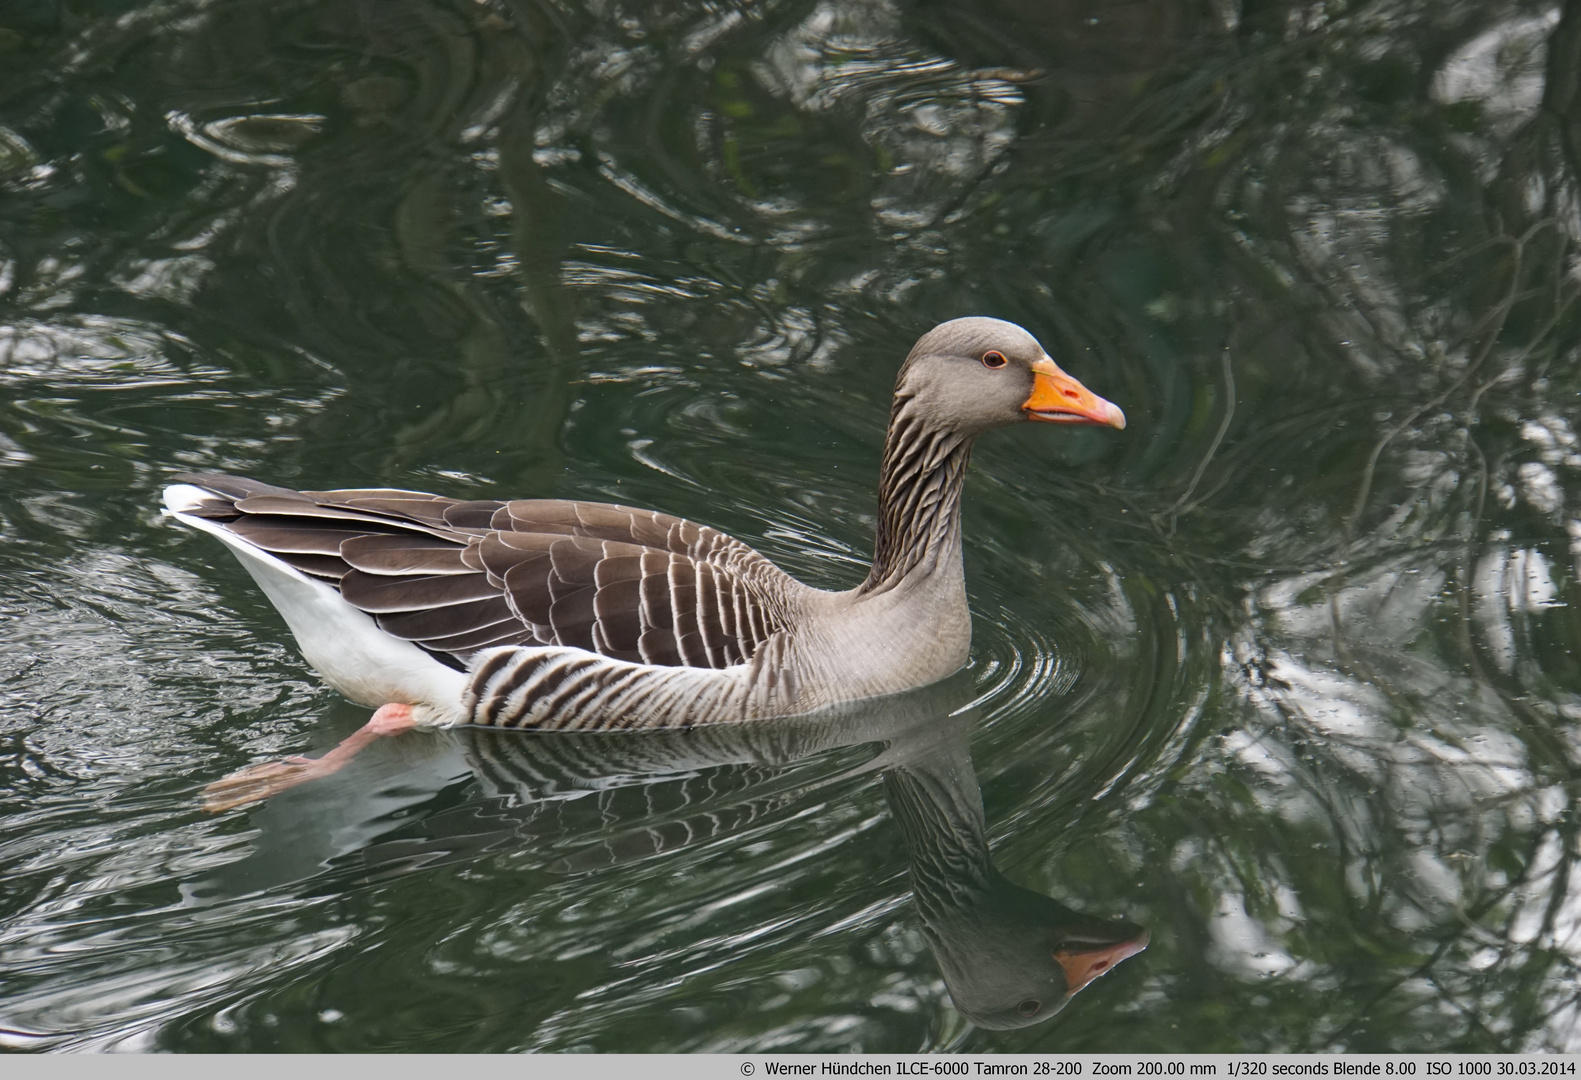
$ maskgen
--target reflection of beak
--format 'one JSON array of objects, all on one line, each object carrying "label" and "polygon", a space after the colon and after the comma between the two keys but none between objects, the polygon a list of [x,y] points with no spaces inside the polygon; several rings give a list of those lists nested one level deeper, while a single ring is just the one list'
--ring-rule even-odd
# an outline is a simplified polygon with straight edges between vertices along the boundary
[{"label": "reflection of beak", "polygon": [[1062,370],[1046,355],[1031,364],[1034,380],[1032,392],[1022,407],[1031,420],[1071,424],[1093,424],[1110,426],[1116,429],[1124,429],[1126,425],[1124,414],[1117,406],[1094,394]]},{"label": "reflection of beak", "polygon": [[1144,950],[1151,939],[1148,931],[1142,930],[1139,934],[1120,942],[1089,949],[1062,948],[1053,954],[1054,958],[1065,972],[1069,994],[1075,993],[1122,961]]}]

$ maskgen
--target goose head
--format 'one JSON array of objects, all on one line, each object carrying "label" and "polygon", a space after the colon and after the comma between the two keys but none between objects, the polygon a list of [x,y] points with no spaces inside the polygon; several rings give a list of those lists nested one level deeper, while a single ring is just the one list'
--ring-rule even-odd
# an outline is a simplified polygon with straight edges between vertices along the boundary
[{"label": "goose head", "polygon": [[944,322],[921,337],[908,355],[897,381],[896,402],[908,402],[925,413],[934,425],[969,436],[996,427],[1024,421],[1107,426],[1122,430],[1127,424],[1120,408],[1095,394],[1060,369],[1031,333],[1014,323],[986,317],[967,317]]}]

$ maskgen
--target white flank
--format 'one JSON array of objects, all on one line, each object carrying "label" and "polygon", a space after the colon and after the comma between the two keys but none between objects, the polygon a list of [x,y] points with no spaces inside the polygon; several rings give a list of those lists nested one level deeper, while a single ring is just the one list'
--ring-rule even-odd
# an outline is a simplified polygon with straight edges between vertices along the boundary
[{"label": "white flank", "polygon": [[466,722],[460,708],[467,676],[441,663],[410,642],[398,639],[380,630],[371,617],[345,602],[332,586],[304,574],[211,521],[185,513],[213,495],[193,485],[176,484],[164,490],[165,515],[218,538],[230,548],[284,618],[308,664],[318,672],[327,684],[352,700],[372,707],[391,702],[411,704],[420,725],[441,726]]}]

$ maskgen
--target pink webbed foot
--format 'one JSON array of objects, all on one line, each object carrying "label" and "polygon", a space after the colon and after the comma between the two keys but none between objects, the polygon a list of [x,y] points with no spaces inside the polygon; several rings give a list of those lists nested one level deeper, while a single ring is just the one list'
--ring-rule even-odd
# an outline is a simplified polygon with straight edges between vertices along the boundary
[{"label": "pink webbed foot", "polygon": [[264,800],[288,788],[333,774],[341,769],[363,748],[379,738],[401,734],[415,727],[415,718],[410,704],[391,703],[380,707],[365,725],[323,756],[315,759],[298,756],[248,767],[205,787],[203,797],[204,811],[217,813]]}]

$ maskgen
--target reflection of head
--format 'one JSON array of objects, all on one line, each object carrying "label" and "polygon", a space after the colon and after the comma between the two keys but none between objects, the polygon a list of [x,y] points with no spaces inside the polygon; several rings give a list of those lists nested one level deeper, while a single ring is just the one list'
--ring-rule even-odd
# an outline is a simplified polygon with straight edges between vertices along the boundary
[{"label": "reflection of head", "polygon": [[1124,920],[1102,920],[1080,914],[1043,895],[1012,884],[990,865],[977,784],[964,754],[927,755],[888,772],[884,781],[890,804],[906,836],[916,900],[925,932],[958,1012],[977,1025],[995,1030],[1022,1027],[1053,1017],[1082,987],[1147,946],[1148,931]]},{"label": "reflection of head", "polygon": [[[1049,898],[1011,884],[990,867],[980,888],[952,890],[945,904],[934,901],[923,908],[925,931],[957,1010],[978,1026],[995,1029],[1018,1028],[1045,1020],[1060,1011],[1077,991],[1124,959],[1145,948],[1149,935],[1143,927],[1122,920],[1106,921],[1083,916]],[[923,886],[918,882],[918,902],[923,907]]]}]

